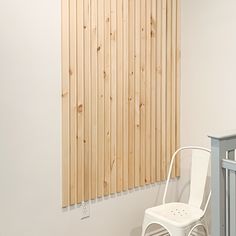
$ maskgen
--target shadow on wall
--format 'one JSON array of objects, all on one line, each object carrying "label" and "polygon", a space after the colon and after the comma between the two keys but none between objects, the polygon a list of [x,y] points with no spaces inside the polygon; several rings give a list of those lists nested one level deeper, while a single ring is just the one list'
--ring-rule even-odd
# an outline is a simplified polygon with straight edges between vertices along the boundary
[{"label": "shadow on wall", "polygon": [[139,227],[132,229],[130,233],[130,236],[140,236],[142,231],[142,227],[140,225]]}]

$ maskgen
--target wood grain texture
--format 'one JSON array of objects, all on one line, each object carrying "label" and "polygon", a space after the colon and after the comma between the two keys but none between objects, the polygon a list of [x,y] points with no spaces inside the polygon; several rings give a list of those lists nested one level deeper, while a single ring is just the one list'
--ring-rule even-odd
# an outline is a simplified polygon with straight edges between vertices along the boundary
[{"label": "wood grain texture", "polygon": [[157,14],[156,19],[157,17],[156,26],[156,171],[155,169],[156,175],[156,181],[160,181],[161,179],[162,158],[162,140],[161,142],[162,136],[162,85],[162,1],[157,1]]},{"label": "wood grain texture", "polygon": [[98,45],[97,49],[98,71],[98,178],[98,184],[97,193],[98,197],[102,197],[104,194],[104,161],[105,149],[104,151],[105,145],[104,133],[105,129],[105,119],[104,98],[104,75],[105,77],[104,70],[104,55],[105,51],[104,36],[105,31],[104,29],[105,25],[104,21],[105,17],[104,10],[104,0],[98,0]]},{"label": "wood grain texture", "polygon": [[150,35],[151,37],[151,79],[150,83],[151,85],[151,110],[150,114],[151,120],[151,160],[150,162],[151,166],[151,183],[154,183],[156,180],[156,107],[157,109],[156,100],[156,93],[157,87],[156,89],[157,74],[156,65],[157,67],[156,54],[157,56],[156,46],[157,42],[156,37],[156,33],[157,28],[156,23],[157,25],[156,13],[157,9],[156,0],[152,0],[151,3],[151,18],[150,16],[151,23],[150,21],[151,27]]},{"label": "wood grain texture", "polygon": [[128,50],[129,54],[128,57],[128,84],[127,82],[128,90],[128,95],[127,99],[128,103],[128,121],[127,119],[128,125],[128,188],[131,189],[134,187],[134,144],[135,140],[134,135],[135,119],[134,114],[135,116],[134,109],[135,87],[134,79],[135,77],[135,0],[130,0],[129,3],[128,7],[129,11],[128,10],[129,16],[129,28],[128,33],[129,31],[128,44]]},{"label": "wood grain texture", "polygon": [[161,84],[161,180],[164,180],[166,177],[166,163],[167,159],[166,152],[166,142],[167,144],[166,135],[166,96],[167,92],[166,87],[166,56],[167,50],[166,45],[167,47],[166,38],[166,32],[167,34],[166,25],[166,21],[167,7],[166,0],[162,0],[162,27],[161,38],[162,36],[161,43],[162,41],[161,50],[162,50],[161,57],[161,69],[162,73]]},{"label": "wood grain texture", "polygon": [[145,123],[146,121],[145,128],[145,136],[146,134],[145,141],[145,159],[146,157],[145,164],[146,167],[145,172],[145,183],[148,184],[150,183],[151,165],[151,1],[145,1],[146,3],[146,14],[145,18],[146,30],[146,36],[145,40],[146,46],[146,53],[145,60],[146,58],[145,66],[146,70],[145,79]]},{"label": "wood grain texture", "polygon": [[[176,0],[172,0],[172,4],[171,21],[172,19],[171,28],[171,154],[172,156],[176,149],[176,128],[175,130],[176,124],[175,125],[176,119]],[[175,168],[173,168],[172,173],[172,177],[175,177],[176,173],[174,172],[176,171]],[[175,162],[174,165],[175,167]]]},{"label": "wood grain texture", "polygon": [[91,47],[91,59],[90,57],[91,63],[91,100],[92,98],[91,105],[91,114],[92,118],[91,123],[92,121],[91,142],[92,149],[91,158],[91,169],[92,167],[91,174],[91,199],[96,199],[97,195],[97,178],[98,146],[98,134],[97,129],[98,131],[97,120],[97,103],[98,93],[97,89],[98,87],[97,83],[98,79],[97,74],[97,24],[97,0],[91,0],[91,41],[90,39]]},{"label": "wood grain texture", "polygon": [[[165,180],[171,155],[179,145],[180,97],[180,0],[62,0],[62,145],[62,203],[63,207],[106,196],[160,181]],[[179,176],[179,160],[177,159],[172,177]]]},{"label": "wood grain texture", "polygon": [[141,146],[140,139],[140,81],[141,67],[140,48],[141,40],[140,42],[141,28],[141,0],[136,0],[135,3],[135,151],[134,155],[135,163],[135,187],[138,187],[140,183],[140,144]]},{"label": "wood grain texture", "polygon": [[128,98],[129,94],[128,95],[129,83],[129,70],[128,72],[129,66],[129,29],[130,31],[129,22],[129,1],[124,1],[123,4],[123,57],[123,129],[123,161],[123,191],[127,191],[128,189],[129,173],[129,162],[128,158],[129,152],[128,148],[129,146],[129,142],[128,137],[129,139],[129,106],[128,102],[129,102]]},{"label": "wood grain texture", "polygon": [[166,20],[167,18],[166,27],[166,32],[167,30],[166,37],[166,164],[165,169],[166,167],[166,173],[168,173],[168,171],[171,159],[171,135],[172,137],[171,128],[171,96],[172,98],[171,89],[172,91],[171,74],[172,65],[171,56],[171,38],[172,34],[171,29],[172,21],[171,23],[172,4],[172,0],[167,0],[167,9],[166,13],[167,15]]},{"label": "wood grain texture", "polygon": [[123,13],[123,0],[119,0],[121,1],[116,1],[117,7],[117,61],[116,59],[117,67],[117,78],[116,82],[117,100],[117,113],[116,111],[117,118],[116,122],[117,126],[116,125],[117,130],[116,134],[117,134],[117,140],[116,152],[117,150],[116,161],[117,168],[116,170],[117,176],[116,191],[118,192],[122,192],[123,174],[123,128],[122,130],[123,122],[123,103],[122,105],[123,99],[123,72],[122,74],[123,66]]},{"label": "wood grain texture", "polygon": [[[77,117],[78,123],[77,127],[78,141],[77,145],[78,147],[77,157],[78,161],[77,164],[77,172],[78,170],[77,177],[77,192],[77,203],[81,203],[84,199],[84,34],[83,30],[84,26],[83,5],[83,0],[79,0],[77,3],[77,76],[78,74],[77,83]],[[78,36],[78,32],[79,34],[80,32],[79,37]]]},{"label": "wood grain texture", "polygon": [[70,0],[70,31],[69,29],[70,35],[70,52],[69,50],[70,58],[69,56],[70,64],[69,68],[70,80],[70,204],[72,205],[76,203],[77,193],[77,137],[77,90],[76,86],[77,82],[76,78],[77,78],[76,64],[77,56],[76,51],[77,53],[76,46],[77,46],[76,41],[76,24],[77,26],[76,17],[76,0]]},{"label": "wood grain texture", "polygon": [[117,49],[117,18],[116,1],[111,1],[111,30],[110,34],[111,48],[111,79],[111,110],[110,108],[111,114],[111,156],[110,169],[111,177],[110,175],[111,186],[110,191],[113,195],[116,191],[116,168],[117,170],[116,163],[117,163],[116,156],[116,125],[116,116],[116,103],[117,99],[116,92],[117,69],[116,65],[117,65],[116,61]]},{"label": "wood grain texture", "polygon": [[[176,149],[180,147],[180,87],[181,69],[180,71],[181,65],[181,2],[180,0],[176,0],[176,119],[175,127],[176,131]],[[180,160],[179,156],[177,156],[175,170],[176,168],[176,176],[180,176]]]},{"label": "wood grain texture", "polygon": [[104,142],[105,148],[104,153],[105,151],[104,169],[105,173],[104,186],[104,194],[105,196],[110,194],[110,158],[111,154],[110,143],[110,132],[111,134],[110,125],[110,106],[111,108],[110,99],[110,87],[111,63],[110,42],[110,0],[105,0],[105,45],[106,45],[104,49],[105,51],[105,65],[104,76],[105,98],[105,138]]},{"label": "wood grain texture", "polygon": [[84,110],[84,164],[84,201],[88,201],[90,199],[91,191],[91,76],[90,49],[90,14],[90,0],[84,0]]},{"label": "wood grain texture", "polygon": [[62,121],[63,119],[62,126],[62,206],[64,207],[68,206],[69,202],[69,198],[70,186],[69,179],[70,172],[69,168],[70,148],[70,112],[69,107],[70,101],[69,86],[69,44],[70,46],[69,37],[69,0],[63,0],[62,3],[62,60],[62,95],[61,93],[62,99]]},{"label": "wood grain texture", "polygon": [[146,128],[145,130],[146,124],[145,120],[146,114],[146,105],[145,94],[146,75],[145,77],[146,71],[146,18],[145,20],[146,14],[146,1],[141,1],[141,14],[140,12],[141,18],[141,22],[140,24],[141,28],[140,39],[141,43],[140,48],[140,58],[141,56],[140,69],[141,73],[140,78],[140,140],[140,186],[146,185],[145,184],[146,174],[145,176],[146,170],[145,171],[146,165],[145,160],[146,154]]}]

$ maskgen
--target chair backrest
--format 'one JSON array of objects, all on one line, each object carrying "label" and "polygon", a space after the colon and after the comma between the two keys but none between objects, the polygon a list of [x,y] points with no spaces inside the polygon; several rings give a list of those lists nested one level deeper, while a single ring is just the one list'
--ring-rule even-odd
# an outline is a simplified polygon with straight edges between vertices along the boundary
[{"label": "chair backrest", "polygon": [[204,196],[205,188],[208,174],[208,170],[210,159],[210,153],[206,151],[202,150],[192,150],[192,154],[191,175],[191,180],[190,189],[189,204],[195,207],[200,208],[202,204]]}]

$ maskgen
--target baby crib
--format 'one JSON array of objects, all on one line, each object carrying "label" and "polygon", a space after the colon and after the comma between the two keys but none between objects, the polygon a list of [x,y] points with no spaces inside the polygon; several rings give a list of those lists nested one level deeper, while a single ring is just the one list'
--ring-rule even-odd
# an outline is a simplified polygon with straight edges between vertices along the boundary
[{"label": "baby crib", "polygon": [[212,226],[211,235],[216,236],[236,236],[236,160],[235,156],[236,142],[236,131],[215,135],[208,136],[211,138],[211,158],[212,178],[212,213],[211,211],[212,219]]}]

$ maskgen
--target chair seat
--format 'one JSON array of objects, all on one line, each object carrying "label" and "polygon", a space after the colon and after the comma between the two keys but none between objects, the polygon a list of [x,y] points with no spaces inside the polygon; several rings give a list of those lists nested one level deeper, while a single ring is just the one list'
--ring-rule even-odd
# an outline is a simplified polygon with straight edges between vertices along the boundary
[{"label": "chair seat", "polygon": [[173,202],[174,203],[170,203],[151,208],[150,208],[145,211],[145,215],[150,219],[154,219],[160,223],[164,223],[165,222],[179,228],[182,228],[190,225],[199,220],[203,217],[204,213],[201,209],[194,207],[191,206],[183,203]]}]

